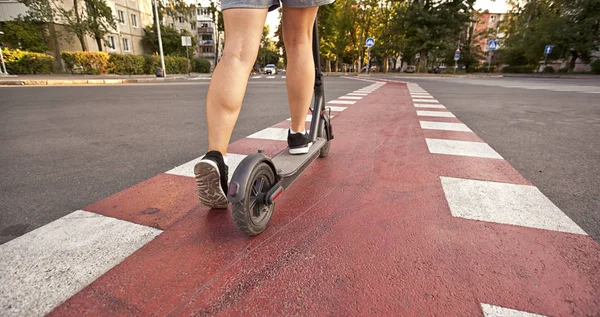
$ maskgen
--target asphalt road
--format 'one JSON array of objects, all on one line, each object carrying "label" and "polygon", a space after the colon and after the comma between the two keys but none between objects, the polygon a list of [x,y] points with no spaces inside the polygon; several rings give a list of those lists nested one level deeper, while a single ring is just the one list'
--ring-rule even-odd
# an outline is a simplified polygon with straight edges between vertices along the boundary
[{"label": "asphalt road", "polygon": [[484,78],[427,78],[386,76],[398,80],[417,83],[429,92],[502,156],[525,177],[537,186],[545,195],[593,238],[600,243],[600,79]]},{"label": "asphalt road", "polygon": [[[206,151],[205,99],[208,81],[194,81],[148,84],[55,87],[0,87],[0,203],[0,244],[4,243],[72,212],[200,156]],[[270,79],[250,79],[243,106],[231,142],[289,118],[285,82],[281,77]],[[328,76],[326,80],[326,99],[330,100],[369,84],[365,82]]]}]

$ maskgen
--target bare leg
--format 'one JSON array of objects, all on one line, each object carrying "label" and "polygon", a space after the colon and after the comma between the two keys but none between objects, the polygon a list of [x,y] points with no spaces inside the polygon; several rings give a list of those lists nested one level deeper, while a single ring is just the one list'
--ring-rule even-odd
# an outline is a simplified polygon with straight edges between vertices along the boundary
[{"label": "bare leg", "polygon": [[282,18],[283,22],[283,37],[287,55],[288,61],[286,68],[286,82],[291,118],[291,127],[293,131],[298,132],[304,131],[307,113],[310,106],[314,85],[315,72],[312,51],[312,35],[313,24],[317,13],[318,7],[306,8],[290,8],[284,6]]},{"label": "bare leg", "polygon": [[268,9],[228,9],[223,11],[225,30],[225,45],[222,58],[215,69],[208,90],[206,115],[208,130],[208,151],[217,150],[225,157],[231,135],[239,114],[241,106],[245,93],[249,76],[256,59]]}]

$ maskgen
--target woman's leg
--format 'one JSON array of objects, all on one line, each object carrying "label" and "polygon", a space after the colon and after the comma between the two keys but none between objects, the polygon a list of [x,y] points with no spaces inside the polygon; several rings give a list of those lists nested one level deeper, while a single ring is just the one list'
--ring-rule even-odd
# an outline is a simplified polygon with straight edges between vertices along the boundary
[{"label": "woman's leg", "polygon": [[223,11],[225,30],[225,44],[221,60],[215,69],[208,89],[206,115],[208,130],[208,151],[217,150],[225,157],[231,135],[239,114],[241,106],[245,93],[249,75],[256,60],[268,9],[228,9]]},{"label": "woman's leg", "polygon": [[306,115],[310,106],[314,87],[315,73],[315,69],[312,50],[312,44],[313,26],[317,13],[318,7],[304,8],[292,8],[284,6],[282,15],[283,29],[283,39],[287,54],[286,81],[291,118],[291,129],[295,132],[303,132],[305,129]]},{"label": "woman's leg", "polygon": [[228,170],[226,159],[226,152],[233,129],[237,120],[245,93],[249,75],[256,59],[264,25],[266,19],[267,9],[252,9],[232,8],[223,11],[223,15],[225,27],[225,45],[221,60],[217,65],[213,73],[207,96],[206,117],[208,129],[208,151],[202,160],[194,166],[194,171],[201,203],[212,208],[227,208],[228,204],[227,194]]}]

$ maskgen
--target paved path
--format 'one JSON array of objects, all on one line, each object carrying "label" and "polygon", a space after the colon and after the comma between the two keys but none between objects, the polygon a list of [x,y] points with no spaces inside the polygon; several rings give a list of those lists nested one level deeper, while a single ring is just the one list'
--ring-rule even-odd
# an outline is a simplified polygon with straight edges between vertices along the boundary
[{"label": "paved path", "polygon": [[[10,242],[0,246],[1,303],[4,315],[148,315],[318,315],[396,315],[517,316],[589,316],[600,311],[600,246],[497,153],[420,86],[376,82],[353,93],[329,103],[334,109],[335,139],[329,156],[312,165],[279,200],[270,227],[261,235],[250,239],[236,229],[229,213],[210,211],[198,204],[191,170],[195,160],[156,176]],[[232,143],[229,149],[233,170],[239,159],[261,147],[271,156],[286,148],[281,131],[288,123],[284,121]]]}]

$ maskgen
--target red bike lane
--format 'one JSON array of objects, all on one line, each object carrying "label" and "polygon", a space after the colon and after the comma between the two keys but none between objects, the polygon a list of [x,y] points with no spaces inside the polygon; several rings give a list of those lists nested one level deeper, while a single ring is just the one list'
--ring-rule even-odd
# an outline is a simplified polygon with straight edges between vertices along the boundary
[{"label": "red bike lane", "polygon": [[[549,316],[588,316],[600,313],[600,246],[587,235],[469,219],[453,216],[444,187],[443,178],[476,180],[521,185],[532,185],[504,160],[430,153],[426,138],[481,141],[474,133],[423,129],[406,84],[388,83],[335,116],[333,123],[335,137],[328,157],[315,161],[278,201],[269,228],[259,236],[247,237],[236,228],[229,212],[210,211],[197,203],[194,178],[175,175],[162,174],[90,206],[84,210],[163,229],[163,233],[51,312],[54,316],[243,315],[277,316],[287,315],[483,316],[482,305],[489,305]],[[230,149],[266,148],[271,155],[284,149],[286,142],[244,139],[232,144]],[[425,117],[427,121],[459,123],[457,118]]]}]

